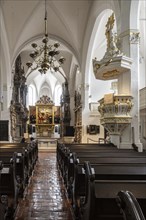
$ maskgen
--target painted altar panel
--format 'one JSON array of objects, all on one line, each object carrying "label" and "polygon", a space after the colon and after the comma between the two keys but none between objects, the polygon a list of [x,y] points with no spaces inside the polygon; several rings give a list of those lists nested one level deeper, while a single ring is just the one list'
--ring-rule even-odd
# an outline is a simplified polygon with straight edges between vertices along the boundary
[{"label": "painted altar panel", "polygon": [[29,123],[31,124],[35,124],[36,122],[36,106],[29,106]]},{"label": "painted altar panel", "polygon": [[60,106],[54,106],[54,124],[60,124]]},{"label": "painted altar panel", "polygon": [[50,137],[55,131],[55,124],[57,127],[60,123],[60,106],[54,106],[54,104],[52,100],[47,96],[43,96],[37,101],[35,106],[30,106],[30,124],[35,124],[36,132],[37,136],[48,136]]},{"label": "painted altar panel", "polygon": [[54,105],[52,104],[37,104],[36,107],[36,130],[38,135],[41,136],[51,136],[51,135],[54,131]]},{"label": "painted altar panel", "polygon": [[54,114],[53,105],[45,105],[39,104],[41,105],[36,105],[36,124],[54,124]]}]

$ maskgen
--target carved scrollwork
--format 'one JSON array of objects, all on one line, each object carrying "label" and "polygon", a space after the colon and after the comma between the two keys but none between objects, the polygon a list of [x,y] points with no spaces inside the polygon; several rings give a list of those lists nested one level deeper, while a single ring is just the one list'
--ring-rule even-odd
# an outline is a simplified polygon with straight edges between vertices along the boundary
[{"label": "carved scrollwork", "polygon": [[[11,128],[11,134],[13,141],[21,136],[23,136],[23,134],[26,128],[26,123],[28,119],[28,110],[26,107],[26,99],[27,89],[27,85],[25,85],[26,79],[24,75],[24,68],[21,67],[21,56],[19,55],[16,60],[15,64],[14,73],[13,83],[12,100],[10,106],[10,110]],[[19,129],[16,128],[20,127],[19,128]]]},{"label": "carved scrollwork", "polygon": [[132,97],[127,95],[123,96],[121,95],[117,95],[113,97],[113,103],[108,104],[104,103],[104,98],[99,101],[100,105],[99,104],[98,111],[100,112],[101,116],[101,124],[107,129],[108,127],[108,131],[111,133],[109,134],[115,134],[119,133],[120,134],[127,125],[131,123],[131,117],[130,112],[132,108],[133,104],[132,101]]},{"label": "carved scrollwork", "polygon": [[129,38],[130,42],[130,43],[135,44],[139,43],[140,39],[140,33],[138,32],[130,32],[130,40]]},{"label": "carved scrollwork", "polygon": [[75,95],[74,99],[75,103],[75,107],[79,107],[81,104],[81,94],[79,92],[75,91]]},{"label": "carved scrollwork", "polygon": [[37,104],[53,104],[53,102],[50,97],[44,95],[41,97],[40,98],[36,103]]},{"label": "carved scrollwork", "polygon": [[106,32],[105,32],[107,43],[107,48],[105,53],[102,59],[101,60],[93,59],[93,70],[96,78],[99,79],[106,80],[113,79],[117,79],[119,75],[125,72],[131,68],[131,66],[132,60],[128,57],[124,56],[120,49],[121,44],[119,36],[115,33],[113,28],[115,23],[114,12],[108,19],[108,21],[106,25]]}]

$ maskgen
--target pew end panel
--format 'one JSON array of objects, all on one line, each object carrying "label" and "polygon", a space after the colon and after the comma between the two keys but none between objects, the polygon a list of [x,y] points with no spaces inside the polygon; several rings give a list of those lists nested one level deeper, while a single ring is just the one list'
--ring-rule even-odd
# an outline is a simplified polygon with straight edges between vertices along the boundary
[{"label": "pew end panel", "polygon": [[132,180],[118,179],[120,180],[112,179],[107,180],[103,179],[98,180],[94,178],[93,177],[93,172],[91,171],[89,172],[86,166],[86,188],[85,201],[82,205],[79,210],[79,215],[82,220],[101,220],[107,219],[111,220],[114,219],[118,220],[123,219],[123,217],[122,212],[121,212],[116,200],[117,196],[117,193],[122,190],[126,191],[127,190],[131,191],[135,196],[139,202],[140,205],[145,216],[146,200],[146,180]]},{"label": "pew end panel", "polygon": [[[122,190],[118,192],[116,200],[119,207],[123,215],[124,219],[129,220],[134,220],[132,219],[139,220],[145,220],[145,218],[143,212],[139,203],[141,200],[143,199],[139,199],[139,201],[138,203],[138,201],[134,195],[134,194],[128,191],[124,191]],[[143,210],[146,210],[146,207],[143,207]]]}]

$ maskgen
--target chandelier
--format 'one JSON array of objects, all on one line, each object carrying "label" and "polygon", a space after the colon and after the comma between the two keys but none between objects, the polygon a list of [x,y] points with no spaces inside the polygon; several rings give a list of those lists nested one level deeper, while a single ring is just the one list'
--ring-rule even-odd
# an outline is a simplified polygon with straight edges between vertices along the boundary
[{"label": "chandelier", "polygon": [[[42,74],[46,74],[46,73],[48,70],[57,72],[59,71],[60,73],[60,68],[63,63],[64,63],[65,59],[65,58],[61,56],[60,59],[58,56],[60,53],[59,49],[60,45],[57,41],[53,45],[49,45],[48,42],[47,24],[47,15],[46,4],[46,0],[45,1],[45,19],[44,17],[45,25],[45,33],[44,37],[42,41],[43,45],[39,46],[35,43],[32,43],[31,45],[33,49],[33,50],[29,55],[33,60],[33,62],[28,61],[26,64],[28,68],[31,68],[31,71],[35,69],[39,69],[37,70]],[[33,65],[35,64],[35,66]],[[33,67],[34,66],[34,69]]]}]

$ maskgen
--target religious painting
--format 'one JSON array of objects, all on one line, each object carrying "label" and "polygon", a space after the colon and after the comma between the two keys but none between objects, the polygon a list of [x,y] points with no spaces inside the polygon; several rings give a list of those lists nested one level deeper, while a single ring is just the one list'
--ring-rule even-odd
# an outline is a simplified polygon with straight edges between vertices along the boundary
[{"label": "religious painting", "polygon": [[29,106],[29,113],[30,117],[29,115],[30,124],[35,124],[36,122],[36,107],[34,106]]},{"label": "religious painting", "polygon": [[60,106],[54,106],[54,122],[55,124],[59,124],[60,122]]},{"label": "religious painting", "polygon": [[93,135],[96,134],[100,133],[100,126],[94,125],[88,125],[87,128],[87,133],[92,135],[93,133]]},{"label": "religious painting", "polygon": [[52,119],[53,121],[52,117],[53,111],[52,105],[40,105],[42,106],[37,106],[38,110],[37,112],[38,124],[51,124],[53,123]]}]

